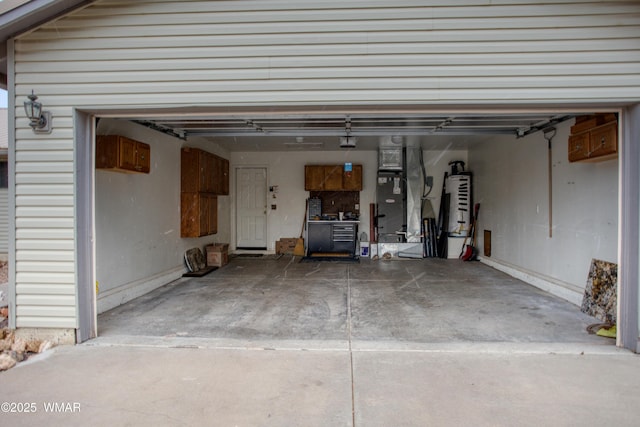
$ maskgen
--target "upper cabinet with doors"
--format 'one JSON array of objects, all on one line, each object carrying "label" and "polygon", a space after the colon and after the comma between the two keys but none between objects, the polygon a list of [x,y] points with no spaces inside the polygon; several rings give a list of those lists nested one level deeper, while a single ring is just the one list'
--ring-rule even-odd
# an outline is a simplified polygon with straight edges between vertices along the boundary
[{"label": "upper cabinet with doors", "polygon": [[213,154],[197,148],[186,147],[182,149],[181,158],[181,192],[195,192],[210,193],[218,195],[229,195],[229,161]]},{"label": "upper cabinet with doors", "polygon": [[362,191],[362,165],[353,165],[351,171],[344,171],[344,165],[305,165],[305,191]]},{"label": "upper cabinet with doors", "polygon": [[327,165],[323,166],[324,172],[324,179],[323,183],[325,191],[339,191],[343,190],[343,175],[342,171],[343,169],[341,165]]},{"label": "upper cabinet with doors", "polygon": [[324,189],[324,182],[325,178],[324,171],[324,167],[315,165],[305,165],[305,190],[309,191],[313,191],[320,190]]},{"label": "upper cabinet with doors", "polygon": [[100,135],[96,137],[96,168],[101,169],[106,169],[120,172],[133,173],[150,173],[150,145],[123,136],[115,135]]},{"label": "upper cabinet with doors", "polygon": [[362,191],[363,185],[363,172],[362,165],[353,165],[351,171],[343,171],[343,189],[349,191]]},{"label": "upper cabinet with doors", "polygon": [[568,151],[568,160],[571,162],[593,162],[613,159],[617,157],[617,146],[618,122],[615,114],[595,114],[597,115],[581,116],[577,117],[575,125],[571,129],[571,134],[569,138]]}]

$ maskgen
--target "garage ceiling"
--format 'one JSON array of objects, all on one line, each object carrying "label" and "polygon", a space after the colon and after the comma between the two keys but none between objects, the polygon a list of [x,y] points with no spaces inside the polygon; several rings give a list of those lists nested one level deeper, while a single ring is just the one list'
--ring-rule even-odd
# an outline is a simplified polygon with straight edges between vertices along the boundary
[{"label": "garage ceiling", "polygon": [[259,114],[203,115],[146,118],[135,122],[182,138],[203,137],[219,144],[230,151],[264,151],[313,150],[322,151],[346,148],[360,150],[376,150],[380,145],[413,143],[422,145],[422,149],[467,148],[469,144],[479,142],[496,135],[511,135],[521,137],[573,118],[575,114],[552,114],[546,113],[524,114],[469,114],[369,113],[347,114],[341,113],[311,114],[295,114],[261,113]]}]

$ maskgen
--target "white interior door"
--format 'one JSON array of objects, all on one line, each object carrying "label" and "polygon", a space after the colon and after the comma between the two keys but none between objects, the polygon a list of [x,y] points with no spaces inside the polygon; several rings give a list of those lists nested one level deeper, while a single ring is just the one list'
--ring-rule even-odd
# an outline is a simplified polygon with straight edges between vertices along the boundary
[{"label": "white interior door", "polygon": [[254,249],[267,249],[267,195],[266,168],[238,168],[236,171],[236,198],[237,202],[236,211],[237,237],[237,248]]}]

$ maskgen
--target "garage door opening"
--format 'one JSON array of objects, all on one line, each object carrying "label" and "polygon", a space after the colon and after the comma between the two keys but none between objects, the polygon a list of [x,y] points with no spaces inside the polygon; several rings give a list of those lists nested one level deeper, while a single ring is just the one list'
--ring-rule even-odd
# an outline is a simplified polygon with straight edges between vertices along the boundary
[{"label": "garage door opening", "polygon": [[[238,247],[237,193],[218,198],[218,233],[196,240],[180,238],[180,177],[179,151],[182,146],[194,145],[230,160],[230,168],[267,168],[267,189],[278,187],[277,193],[269,195],[267,222],[267,255],[275,252],[275,241],[283,237],[297,237],[300,232],[308,192],[304,190],[304,165],[357,163],[364,165],[363,188],[360,197],[362,218],[360,231],[368,231],[370,218],[364,208],[375,202],[375,187],[379,147],[405,128],[404,141],[417,144],[424,153],[429,176],[433,176],[433,204],[437,212],[444,173],[451,161],[462,160],[473,173],[475,200],[482,204],[482,212],[478,226],[478,248],[484,247],[484,230],[491,230],[491,256],[481,256],[483,263],[506,272],[576,304],[584,287],[591,257],[617,262],[618,232],[618,161],[569,163],[567,155],[571,127],[575,125],[575,116],[591,112],[510,114],[456,115],[467,120],[464,125],[451,114],[435,117],[410,113],[373,114],[359,121],[357,114],[338,114],[328,119],[320,115],[262,114],[265,123],[259,122],[260,115],[234,113],[180,120],[168,116],[102,118],[96,134],[120,134],[150,145],[151,157],[150,174],[130,174],[96,171],[95,195],[97,311],[105,314],[116,307],[165,285],[180,290],[179,279],[185,268],[181,257],[191,247],[221,242],[230,243],[232,255]],[[557,128],[552,154],[554,236],[548,237],[548,147],[541,130],[549,126]],[[359,134],[356,147],[339,148],[346,122],[354,134],[359,130],[370,135]],[[456,260],[444,261],[443,277],[454,277],[461,264]],[[369,261],[359,263],[358,269],[386,272]],[[425,260],[419,260],[425,273],[412,286],[418,286],[430,276]],[[518,294],[515,285],[503,287],[502,292]],[[246,135],[247,127],[262,133],[259,137]],[[208,126],[221,132],[215,136],[204,133],[212,130]],[[236,128],[238,118],[243,119],[242,129]],[[284,268],[276,260],[274,264],[274,270]],[[230,188],[234,188],[236,177],[232,174]],[[398,260],[401,270],[410,265]],[[238,301],[249,313],[252,308]],[[313,269],[298,273],[312,275]],[[390,287],[405,285],[396,281]],[[249,260],[252,266],[262,261]],[[224,267],[215,273],[223,276]],[[289,130],[294,125],[297,136]]]}]

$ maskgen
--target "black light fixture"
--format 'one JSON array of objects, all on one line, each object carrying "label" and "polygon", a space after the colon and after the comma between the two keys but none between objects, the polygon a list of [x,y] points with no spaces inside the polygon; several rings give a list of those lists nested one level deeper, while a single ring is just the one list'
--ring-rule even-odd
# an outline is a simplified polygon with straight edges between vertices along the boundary
[{"label": "black light fixture", "polygon": [[41,102],[37,102],[38,97],[32,92],[32,94],[28,96],[29,100],[24,102],[24,106],[25,112],[30,121],[29,125],[30,125],[35,133],[51,133],[51,113],[48,111],[43,111]]}]

